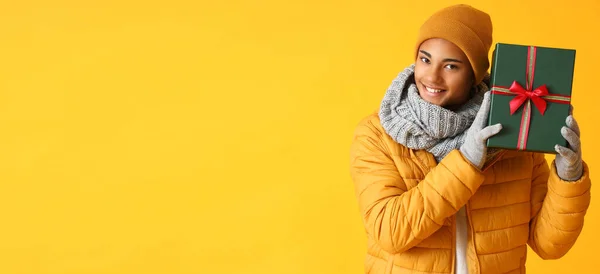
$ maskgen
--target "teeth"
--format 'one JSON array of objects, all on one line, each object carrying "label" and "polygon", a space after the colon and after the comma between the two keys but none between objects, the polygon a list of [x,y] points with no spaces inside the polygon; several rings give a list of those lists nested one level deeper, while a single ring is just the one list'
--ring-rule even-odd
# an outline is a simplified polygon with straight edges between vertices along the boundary
[{"label": "teeth", "polygon": [[443,91],[443,90],[428,88],[430,87],[426,87],[426,90],[431,93],[439,93]]}]

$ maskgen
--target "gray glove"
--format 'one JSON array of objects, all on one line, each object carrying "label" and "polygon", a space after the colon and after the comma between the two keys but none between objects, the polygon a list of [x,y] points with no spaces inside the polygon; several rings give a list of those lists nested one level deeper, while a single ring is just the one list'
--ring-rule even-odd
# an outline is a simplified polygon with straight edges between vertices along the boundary
[{"label": "gray glove", "polygon": [[473,164],[481,169],[484,165],[487,152],[487,148],[486,143],[488,138],[498,133],[502,128],[502,124],[497,124],[486,127],[490,108],[490,93],[489,91],[484,94],[484,98],[481,106],[471,126],[468,130],[463,144],[459,149],[463,156]]},{"label": "gray glove", "polygon": [[557,153],[555,160],[555,164],[558,175],[562,180],[569,181],[575,181],[581,178],[583,171],[583,163],[581,154],[580,131],[577,123],[571,114],[566,119],[566,126],[562,126],[561,133],[570,146],[568,148],[558,145],[554,146]]}]

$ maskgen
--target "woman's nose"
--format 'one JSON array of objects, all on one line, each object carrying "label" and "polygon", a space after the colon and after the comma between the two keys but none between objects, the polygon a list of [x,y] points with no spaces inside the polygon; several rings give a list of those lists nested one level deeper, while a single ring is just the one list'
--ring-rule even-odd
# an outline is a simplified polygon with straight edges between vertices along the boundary
[{"label": "woman's nose", "polygon": [[430,66],[428,70],[426,72],[425,79],[429,82],[433,84],[433,83],[437,83],[441,82],[442,77],[441,76],[441,72],[438,68],[434,66]]}]

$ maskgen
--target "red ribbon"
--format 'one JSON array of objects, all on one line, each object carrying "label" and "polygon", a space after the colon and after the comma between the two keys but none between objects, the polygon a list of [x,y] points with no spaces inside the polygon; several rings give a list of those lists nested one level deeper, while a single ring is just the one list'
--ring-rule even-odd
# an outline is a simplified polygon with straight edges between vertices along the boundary
[{"label": "red ribbon", "polygon": [[528,47],[526,78],[526,88],[523,87],[515,80],[510,87],[492,86],[492,94],[515,96],[509,103],[510,107],[510,114],[513,115],[521,106],[525,104],[521,119],[519,134],[517,145],[517,149],[525,151],[528,137],[532,111],[531,110],[531,101],[543,116],[547,106],[547,102],[551,102],[563,104],[570,104],[570,96],[555,94],[550,94],[545,83],[533,90],[532,89],[535,71],[535,65],[537,48],[533,46]]},{"label": "red ribbon", "polygon": [[545,84],[539,87],[532,91],[527,90],[520,85],[517,81],[513,81],[512,85],[508,88],[511,92],[516,93],[516,97],[510,101],[510,114],[513,115],[527,100],[531,100],[542,115],[544,115],[546,108],[547,104],[545,100],[542,96],[546,96],[550,94]]}]

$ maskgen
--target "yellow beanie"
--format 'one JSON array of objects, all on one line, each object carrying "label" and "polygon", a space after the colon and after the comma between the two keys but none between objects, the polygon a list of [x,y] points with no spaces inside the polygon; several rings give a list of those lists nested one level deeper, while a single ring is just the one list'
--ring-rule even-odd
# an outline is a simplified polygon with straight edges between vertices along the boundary
[{"label": "yellow beanie", "polygon": [[481,82],[489,67],[488,53],[492,43],[492,24],[490,16],[486,13],[467,5],[461,4],[448,7],[438,11],[431,16],[421,27],[418,35],[416,47],[416,52],[418,55],[418,47],[426,40],[432,38],[441,38],[451,42],[460,48],[469,59],[475,75],[475,85]]}]

